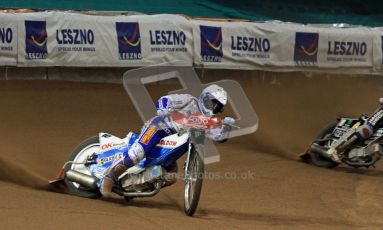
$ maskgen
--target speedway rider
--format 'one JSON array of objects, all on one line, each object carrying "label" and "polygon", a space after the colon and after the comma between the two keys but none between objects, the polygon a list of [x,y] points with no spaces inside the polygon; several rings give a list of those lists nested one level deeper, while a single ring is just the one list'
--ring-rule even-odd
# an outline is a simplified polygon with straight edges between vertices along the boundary
[{"label": "speedway rider", "polygon": [[[357,141],[362,141],[370,137],[375,131],[383,126],[383,107],[382,107],[377,110],[361,125],[355,130],[353,129],[347,132],[340,137],[338,141],[334,142],[330,147],[327,153],[332,160],[338,163],[341,163],[342,154],[350,146]],[[383,98],[379,98],[379,104],[383,105]]]},{"label": "speedway rider", "polygon": [[[100,190],[103,196],[110,197],[113,185],[117,182],[118,178],[126,169],[131,167],[141,161],[150,150],[157,145],[160,140],[165,137],[177,133],[182,132],[185,127],[178,122],[174,121],[171,115],[175,112],[185,115],[202,114],[208,117],[213,117],[217,114],[223,111],[227,101],[227,93],[223,88],[213,84],[204,89],[198,99],[188,94],[174,94],[161,97],[156,104],[157,116],[146,122],[142,129],[140,134],[135,143],[130,147],[128,151],[123,153],[123,158],[113,162],[112,166],[107,170],[106,175],[101,182]],[[230,131],[230,126],[234,124],[235,120],[229,116],[222,120],[222,126],[212,129],[206,130],[205,136],[216,141],[221,141],[227,139]]]}]

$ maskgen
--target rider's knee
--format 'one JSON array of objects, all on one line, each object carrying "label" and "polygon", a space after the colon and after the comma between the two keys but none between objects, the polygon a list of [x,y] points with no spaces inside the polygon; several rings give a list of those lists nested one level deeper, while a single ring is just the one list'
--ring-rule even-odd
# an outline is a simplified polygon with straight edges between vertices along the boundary
[{"label": "rider's knee", "polygon": [[356,133],[359,138],[362,139],[366,139],[370,137],[373,133],[373,130],[369,125],[365,124],[363,125],[362,125],[356,129]]},{"label": "rider's knee", "polygon": [[134,143],[130,148],[128,152],[129,157],[131,161],[135,164],[142,160],[144,158],[145,154],[144,148],[143,148],[141,144],[137,143]]},{"label": "rider's knee", "polygon": [[118,177],[123,173],[125,172],[127,168],[126,167],[124,164],[118,164],[113,168],[114,172],[114,174],[117,178]]}]

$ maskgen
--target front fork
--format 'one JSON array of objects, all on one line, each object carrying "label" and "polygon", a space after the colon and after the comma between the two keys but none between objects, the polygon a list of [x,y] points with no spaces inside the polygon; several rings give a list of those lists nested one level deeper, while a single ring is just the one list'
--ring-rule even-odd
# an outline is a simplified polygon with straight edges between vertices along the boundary
[{"label": "front fork", "polygon": [[186,161],[185,159],[184,170],[185,180],[188,180],[189,175],[188,174],[188,170],[190,163],[191,154],[194,149],[193,149],[194,147],[192,143],[189,143],[188,151]]}]

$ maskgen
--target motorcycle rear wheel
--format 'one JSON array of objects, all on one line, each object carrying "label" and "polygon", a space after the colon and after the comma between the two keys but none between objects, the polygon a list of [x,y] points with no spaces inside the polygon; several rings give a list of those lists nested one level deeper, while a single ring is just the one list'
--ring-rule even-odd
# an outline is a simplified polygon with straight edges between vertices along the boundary
[{"label": "motorcycle rear wheel", "polygon": [[[78,145],[73,151],[68,160],[74,162],[74,163],[79,162],[85,162],[88,156],[92,155],[94,153],[99,151],[100,145],[98,136],[94,136],[87,139]],[[89,198],[99,198],[102,196],[99,190],[97,190],[86,188],[77,183],[71,181],[66,178],[64,180],[70,194],[82,197]],[[86,174],[91,175],[91,174],[86,166],[82,164],[67,164],[64,169],[65,173],[69,170],[75,170]]]},{"label": "motorcycle rear wheel", "polygon": [[196,150],[191,153],[189,163],[186,167],[187,167],[185,178],[185,183],[184,204],[184,208],[185,214],[189,216],[193,216],[196,210],[198,205],[201,192],[204,173],[204,164],[203,160]]}]

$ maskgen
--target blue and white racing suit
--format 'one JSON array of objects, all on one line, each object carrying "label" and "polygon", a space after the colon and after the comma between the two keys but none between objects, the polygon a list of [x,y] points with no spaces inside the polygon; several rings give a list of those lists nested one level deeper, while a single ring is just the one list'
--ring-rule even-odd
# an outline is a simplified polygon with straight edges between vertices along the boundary
[{"label": "blue and white racing suit", "polygon": [[[146,157],[144,155],[156,146],[162,138],[177,133],[184,128],[182,125],[172,120],[170,115],[175,112],[176,112],[186,115],[201,113],[198,103],[198,99],[188,94],[172,94],[160,98],[156,104],[157,116],[149,120],[143,127],[139,136],[135,142],[128,150],[128,152],[123,154],[124,157],[113,163],[106,176],[112,179],[116,182],[119,176],[128,168],[136,164]],[[229,129],[223,125],[222,126],[214,129],[207,130],[205,135],[210,139],[217,141],[220,141],[228,138],[229,133]]]}]

